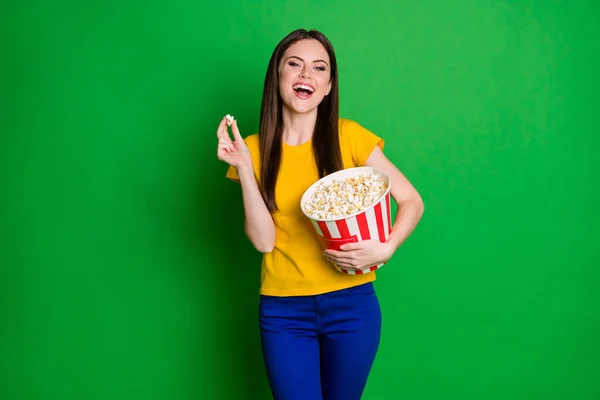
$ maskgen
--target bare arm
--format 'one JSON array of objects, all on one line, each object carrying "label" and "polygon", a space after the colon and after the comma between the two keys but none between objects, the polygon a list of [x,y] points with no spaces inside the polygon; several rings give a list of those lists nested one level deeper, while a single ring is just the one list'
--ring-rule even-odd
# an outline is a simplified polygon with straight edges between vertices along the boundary
[{"label": "bare arm", "polygon": [[399,170],[384,154],[379,146],[376,146],[366,162],[366,165],[379,169],[386,173],[390,178],[392,183],[390,193],[393,198],[398,205],[398,209],[393,228],[388,238],[387,243],[393,247],[393,251],[397,250],[406,240],[413,231],[423,215],[424,209],[424,204],[418,192],[403,174]]},{"label": "bare arm", "polygon": [[251,166],[237,169],[241,184],[244,209],[244,225],[246,234],[256,249],[263,253],[269,253],[273,250],[275,243],[275,228],[273,220],[267,208],[261,195]]},{"label": "bare arm", "polygon": [[391,196],[398,205],[398,210],[392,230],[386,242],[381,244],[378,240],[370,240],[354,243],[348,243],[341,246],[340,251],[330,250],[324,251],[324,256],[330,261],[343,268],[350,269],[361,269],[388,261],[414,230],[424,211],[424,205],[420,195],[404,175],[384,155],[379,146],[376,146],[364,165],[379,169],[389,175],[391,180],[391,186],[390,190]]},{"label": "bare arm", "polygon": [[244,226],[245,232],[250,241],[259,252],[268,253],[272,251],[275,245],[275,228],[273,220],[264,202],[254,175],[251,155],[237,127],[237,121],[233,120],[232,129],[234,140],[232,142],[227,129],[227,121],[224,116],[217,131],[219,141],[217,153],[218,158],[236,168],[241,184],[244,209]]}]

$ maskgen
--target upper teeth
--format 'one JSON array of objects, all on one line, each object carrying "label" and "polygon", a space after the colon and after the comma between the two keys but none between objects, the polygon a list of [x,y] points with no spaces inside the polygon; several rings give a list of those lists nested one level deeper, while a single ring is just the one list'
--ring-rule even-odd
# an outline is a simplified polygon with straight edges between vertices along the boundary
[{"label": "upper teeth", "polygon": [[300,84],[297,84],[292,88],[297,89],[303,89],[307,90],[311,92],[314,92],[314,89],[309,86]]}]

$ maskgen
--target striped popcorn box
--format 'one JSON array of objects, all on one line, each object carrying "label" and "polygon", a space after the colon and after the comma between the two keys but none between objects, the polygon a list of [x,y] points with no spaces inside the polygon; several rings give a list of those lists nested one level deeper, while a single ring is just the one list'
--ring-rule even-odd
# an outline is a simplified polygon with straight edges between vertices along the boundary
[{"label": "striped popcorn box", "polygon": [[[302,196],[301,207],[304,213],[312,223],[319,238],[324,248],[329,249],[340,250],[340,246],[346,243],[357,242],[363,240],[374,239],[382,242],[386,241],[392,228],[390,201],[390,188],[391,180],[383,171],[370,167],[357,167],[346,169],[327,175],[309,187]],[[305,205],[319,189],[320,183],[329,184],[335,180],[339,182],[363,174],[367,177],[373,175],[377,176],[380,182],[384,183],[387,187],[384,193],[369,206],[350,215],[328,218],[316,218],[306,211]],[[382,263],[360,270],[348,270],[335,265],[336,269],[342,273],[351,275],[368,273],[377,270],[386,263]]]}]

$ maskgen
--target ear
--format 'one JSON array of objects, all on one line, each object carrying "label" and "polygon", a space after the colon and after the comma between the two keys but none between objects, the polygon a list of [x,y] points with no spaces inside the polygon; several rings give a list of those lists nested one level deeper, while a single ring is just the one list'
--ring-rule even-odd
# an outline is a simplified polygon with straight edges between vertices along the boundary
[{"label": "ear", "polygon": [[325,96],[329,95],[330,92],[332,87],[332,80],[330,80],[327,87],[325,94]]}]

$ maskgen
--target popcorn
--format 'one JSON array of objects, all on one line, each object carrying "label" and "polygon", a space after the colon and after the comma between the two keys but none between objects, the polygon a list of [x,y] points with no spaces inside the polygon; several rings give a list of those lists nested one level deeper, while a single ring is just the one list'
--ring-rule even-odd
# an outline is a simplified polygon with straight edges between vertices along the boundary
[{"label": "popcorn", "polygon": [[323,182],[319,183],[312,195],[304,204],[304,212],[313,219],[330,219],[343,217],[358,213],[372,205],[387,191],[387,184],[380,179],[379,175],[361,173],[356,176],[340,180],[335,178],[331,183],[327,184]]},{"label": "popcorn", "polygon": [[234,117],[232,115],[228,114],[226,116],[227,121],[227,125],[230,126],[231,126],[234,120]]}]

